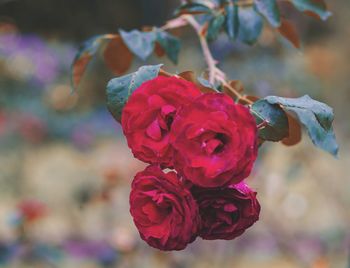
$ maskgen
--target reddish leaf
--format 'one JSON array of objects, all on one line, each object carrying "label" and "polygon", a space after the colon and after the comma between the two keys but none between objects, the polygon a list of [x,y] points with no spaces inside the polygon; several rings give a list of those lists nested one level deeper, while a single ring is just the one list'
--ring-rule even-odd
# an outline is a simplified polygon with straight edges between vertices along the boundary
[{"label": "reddish leaf", "polygon": [[117,75],[121,75],[123,74],[129,69],[132,62],[133,56],[132,54],[124,43],[121,37],[119,36],[115,36],[114,38],[110,40],[105,49],[104,54],[104,58],[107,66]]},{"label": "reddish leaf", "polygon": [[288,113],[285,114],[287,114],[289,129],[289,133],[288,137],[284,138],[282,141],[283,144],[287,146],[292,146],[300,142],[302,137],[301,125],[300,124],[293,116]]},{"label": "reddish leaf", "polygon": [[311,11],[305,11],[304,14],[306,14],[306,15],[314,18],[320,20],[322,20],[320,16],[317,14]]},{"label": "reddish leaf", "polygon": [[[323,19],[319,16],[319,15],[314,12],[310,11],[305,11],[304,14],[305,14],[316,19],[321,20]],[[323,1],[325,0],[314,0],[312,1],[316,3],[324,9],[327,10],[327,6],[325,2]]]},{"label": "reddish leaf", "polygon": [[183,72],[177,75],[180,77],[188,81],[195,83],[197,83],[197,80],[195,75],[193,71],[187,71]]},{"label": "reddish leaf", "polygon": [[75,62],[72,67],[72,77],[73,87],[76,88],[77,88],[81,81],[83,75],[92,57],[93,56],[87,53],[85,53],[79,57]]},{"label": "reddish leaf", "polygon": [[163,57],[165,55],[165,51],[161,46],[158,41],[157,43],[156,41],[155,46],[155,51],[154,49],[155,54],[159,57]]},{"label": "reddish leaf", "polygon": [[282,19],[281,22],[281,26],[278,28],[277,29],[282,36],[283,36],[292,43],[295,47],[299,49],[300,47],[301,46],[299,37],[296,29],[294,25],[289,21],[285,19]]},{"label": "reddish leaf", "polygon": [[229,82],[230,86],[232,87],[239,92],[243,92],[244,90],[244,86],[242,82],[243,81],[237,80],[233,80]]},{"label": "reddish leaf", "polygon": [[91,60],[99,50],[101,45],[102,44],[104,40],[109,40],[114,38],[115,36],[116,35],[107,34],[103,35],[98,35],[91,38],[83,43],[80,48],[73,61],[71,75],[72,86],[73,91],[77,89],[81,81],[83,75],[88,65]]},{"label": "reddish leaf", "polygon": [[174,76],[173,75],[167,72],[162,69],[161,68],[158,74],[158,76],[170,77]]}]

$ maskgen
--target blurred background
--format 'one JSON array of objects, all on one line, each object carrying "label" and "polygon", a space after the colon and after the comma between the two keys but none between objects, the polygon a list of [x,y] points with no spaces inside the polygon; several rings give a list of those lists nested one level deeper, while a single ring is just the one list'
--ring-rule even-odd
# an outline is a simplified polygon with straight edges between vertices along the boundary
[{"label": "blurred background", "polygon": [[[342,0],[327,1],[333,16],[325,24],[297,13],[289,15],[298,21],[298,29],[303,41],[303,48],[300,52],[266,28],[257,45],[250,47],[238,43],[232,44],[223,36],[210,46],[230,78],[242,80],[250,93],[262,96],[275,94],[283,96],[296,97],[305,94],[327,103],[335,109],[335,130],[340,147],[339,160],[315,148],[305,134],[302,143],[290,148],[280,144],[264,144],[254,170],[247,183],[258,191],[258,197],[262,206],[261,220],[235,241],[205,241],[198,239],[184,251],[164,253],[149,247],[140,238],[129,214],[128,197],[132,178],[144,165],[132,157],[119,126],[106,110],[104,90],[107,82],[112,76],[98,55],[88,69],[78,94],[70,94],[70,65],[80,43],[93,35],[116,32],[120,28],[128,30],[146,25],[161,25],[172,16],[172,11],[179,3],[174,0],[80,0],[68,1],[46,0],[0,0],[0,267],[6,267],[123,268],[149,267],[194,268],[293,268],[304,267],[319,268],[350,268],[350,132],[349,109],[350,95],[350,2]],[[191,29],[184,29],[181,33],[183,44],[179,65],[175,66],[165,59],[152,58],[149,63],[163,62],[168,72],[193,70],[200,74],[205,68],[199,45]],[[143,63],[135,61],[133,69]]]}]

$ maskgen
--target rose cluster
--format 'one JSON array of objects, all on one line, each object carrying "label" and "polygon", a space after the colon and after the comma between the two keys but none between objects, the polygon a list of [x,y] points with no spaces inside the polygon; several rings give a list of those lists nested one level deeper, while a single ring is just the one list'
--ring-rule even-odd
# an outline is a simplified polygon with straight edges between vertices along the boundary
[{"label": "rose cluster", "polygon": [[182,250],[197,237],[210,240],[217,239],[232,239],[240,235],[259,219],[260,207],[255,194],[243,181],[250,173],[257,156],[257,128],[255,120],[246,107],[235,103],[231,97],[221,93],[202,93],[195,84],[180,78],[160,76],[152,80],[145,82],[133,92],[123,109],[122,118],[122,125],[128,144],[136,158],[150,164],[145,170],[138,173],[133,180],[130,196],[130,211],[140,235],[150,246],[163,250]]}]

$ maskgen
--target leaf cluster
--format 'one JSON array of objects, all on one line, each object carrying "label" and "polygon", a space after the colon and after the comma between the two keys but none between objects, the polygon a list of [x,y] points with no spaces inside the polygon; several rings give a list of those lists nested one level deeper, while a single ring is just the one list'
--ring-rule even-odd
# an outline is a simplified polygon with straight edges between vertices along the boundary
[{"label": "leaf cluster", "polygon": [[[181,45],[178,38],[164,30],[186,25],[186,20],[175,20],[165,26],[176,25],[175,27],[147,28],[141,31],[137,30],[128,31],[119,30],[118,34],[108,34],[95,36],[84,43],[75,57],[72,67],[72,79],[73,89],[77,88],[87,67],[91,60],[98,51],[102,50],[106,64],[118,77],[111,80],[107,86],[107,106],[114,118],[120,122],[123,108],[131,94],[144,82],[152,79],[160,75],[173,76],[161,69],[161,65],[150,65],[141,67],[134,73],[126,74],[135,56],[142,60],[147,60],[153,52],[160,57],[166,55],[176,65]],[[229,95],[237,102],[248,107],[255,118],[259,131],[259,139],[261,144],[265,141],[281,142],[286,145],[295,145],[301,140],[301,131],[303,126],[316,146],[336,156],[338,149],[332,125],[334,117],[333,110],[327,105],[312,99],[306,95],[300,98],[285,98],[274,96],[269,96],[261,99],[258,97],[245,95],[243,85],[239,80],[231,81],[219,79],[211,83],[204,77],[198,77],[191,71],[186,71],[174,76],[195,83],[203,93],[218,92]],[[174,14],[181,19],[187,16],[196,16],[199,28],[198,32],[201,40],[215,40],[221,31],[225,31],[230,39],[240,41],[250,45],[254,44],[261,34],[264,24],[264,20],[292,43],[296,47],[300,47],[300,42],[294,25],[286,19],[281,9],[281,5],[287,1],[277,0],[198,0],[189,1],[178,8]],[[325,20],[331,15],[323,0],[289,0],[288,4],[310,16]]]},{"label": "leaf cluster", "polygon": [[249,45],[253,45],[258,39],[262,32],[265,21],[280,34],[292,43],[295,47],[300,48],[300,41],[295,26],[291,21],[286,19],[286,14],[282,14],[283,6],[288,5],[308,15],[325,21],[332,14],[328,11],[324,0],[293,0],[287,1],[283,0],[213,0],[211,1],[189,1],[178,8],[175,13],[178,16],[186,14],[196,15],[202,22],[206,24],[206,36],[209,41],[215,40],[220,32],[225,32],[230,39],[234,40],[238,40]]},{"label": "leaf cluster", "polygon": [[145,29],[145,31],[133,30],[129,32],[121,30],[120,29],[118,34],[107,34],[94,36],[81,45],[80,49],[76,55],[72,65],[72,78],[71,76],[73,90],[76,90],[80,83],[83,75],[91,61],[98,51],[102,50],[105,62],[108,68],[112,70],[115,75],[124,75],[130,67],[134,56],[135,56],[144,61],[154,52],[159,57],[166,55],[175,64],[177,64],[181,45],[179,39],[173,35],[161,29],[155,27],[151,29]]}]

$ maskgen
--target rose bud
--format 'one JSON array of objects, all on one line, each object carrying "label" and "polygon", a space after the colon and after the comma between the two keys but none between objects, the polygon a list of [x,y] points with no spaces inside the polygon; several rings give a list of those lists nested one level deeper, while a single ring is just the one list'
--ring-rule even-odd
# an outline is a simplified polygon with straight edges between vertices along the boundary
[{"label": "rose bud", "polygon": [[218,93],[216,94],[206,94],[199,97],[190,105],[183,108],[176,116],[173,123],[170,140],[174,149],[174,167],[182,176],[191,181],[195,185],[203,187],[220,187],[225,185],[238,183],[247,177],[250,173],[257,156],[257,128],[255,120],[246,107],[239,104],[235,104],[231,98],[224,94]]},{"label": "rose bud", "polygon": [[243,234],[245,230],[251,226],[259,219],[260,205],[256,197],[256,192],[252,191],[244,182],[235,185],[231,185],[225,188],[206,188],[192,187],[192,192],[198,204],[201,217],[201,224],[200,237],[207,240],[221,239],[230,240],[235,238]]},{"label": "rose bud", "polygon": [[132,183],[132,189],[130,195],[130,211],[141,238],[151,246],[163,250],[182,250],[190,243],[194,241],[197,235],[198,228],[200,222],[197,204],[189,190],[185,188],[175,172],[164,173],[158,166],[149,166],[143,171],[138,173],[135,177]]},{"label": "rose bud", "polygon": [[196,85],[183,79],[172,77],[164,77],[160,76],[142,84],[139,88],[134,91],[123,109],[121,122],[124,134],[127,139],[128,145],[131,149],[135,157],[145,162],[150,163],[162,164],[164,166],[168,167],[172,166],[172,149],[169,143],[169,132],[172,126],[173,119],[180,107],[186,105],[201,94]]}]

